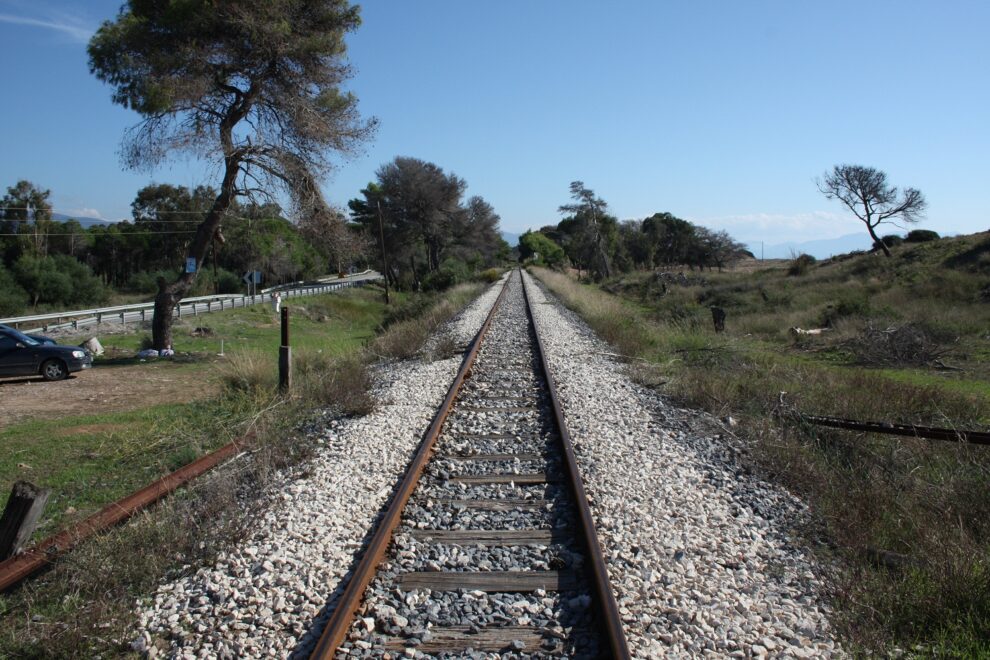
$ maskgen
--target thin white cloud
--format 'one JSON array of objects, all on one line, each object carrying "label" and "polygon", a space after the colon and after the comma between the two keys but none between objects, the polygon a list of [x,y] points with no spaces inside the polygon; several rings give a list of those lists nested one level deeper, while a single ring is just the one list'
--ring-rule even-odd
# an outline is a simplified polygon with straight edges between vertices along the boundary
[{"label": "thin white cloud", "polygon": [[731,215],[707,218],[688,218],[693,222],[714,229],[725,229],[732,233],[737,233],[751,237],[786,237],[785,240],[819,238],[834,238],[852,233],[857,230],[857,220],[850,215],[824,211],[815,211],[795,214],[777,214],[759,213]]},{"label": "thin white cloud", "polygon": [[68,216],[75,218],[84,218],[97,219],[106,221],[110,221],[110,219],[105,217],[99,210],[92,208],[84,208],[78,208],[66,209],[60,212]]},{"label": "thin white cloud", "polygon": [[95,31],[78,22],[67,17],[56,20],[48,20],[24,16],[0,13],[0,22],[4,23],[37,27],[53,30],[67,35],[74,41],[81,43],[87,43]]}]

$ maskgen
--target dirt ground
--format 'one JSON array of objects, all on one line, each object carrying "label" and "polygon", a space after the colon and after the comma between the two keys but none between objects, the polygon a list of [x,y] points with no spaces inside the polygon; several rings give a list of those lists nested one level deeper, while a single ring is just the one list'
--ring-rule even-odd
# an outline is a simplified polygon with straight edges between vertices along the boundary
[{"label": "dirt ground", "polygon": [[213,379],[203,376],[204,370],[166,363],[111,366],[97,366],[92,369],[73,374],[65,381],[47,382],[38,377],[25,378],[0,378],[0,430],[19,422],[34,420],[46,420],[104,412],[121,412],[165,403],[184,403],[212,394],[216,387]]}]

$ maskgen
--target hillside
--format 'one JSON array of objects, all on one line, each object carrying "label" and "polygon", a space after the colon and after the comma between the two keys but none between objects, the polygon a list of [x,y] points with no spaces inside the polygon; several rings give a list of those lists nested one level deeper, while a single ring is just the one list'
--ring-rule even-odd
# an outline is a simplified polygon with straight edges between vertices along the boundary
[{"label": "hillside", "polygon": [[[540,269],[539,276],[624,356],[640,381],[688,405],[711,411],[751,448],[747,459],[755,469],[784,484],[809,504],[821,527],[802,531],[808,544],[837,567],[834,603],[844,632],[859,652],[893,653],[896,648],[915,648],[920,655],[978,656],[990,653],[990,573],[985,569],[990,546],[990,447],[826,429],[803,422],[798,413],[986,431],[990,416],[990,232],[893,247],[890,260],[879,254],[850,254],[823,261],[779,262],[768,268],[721,273],[683,270],[684,276],[637,272],[599,285],[578,285],[572,277]],[[714,333],[711,305],[726,311],[725,332]],[[824,330],[815,336],[796,333],[792,328]]]}]

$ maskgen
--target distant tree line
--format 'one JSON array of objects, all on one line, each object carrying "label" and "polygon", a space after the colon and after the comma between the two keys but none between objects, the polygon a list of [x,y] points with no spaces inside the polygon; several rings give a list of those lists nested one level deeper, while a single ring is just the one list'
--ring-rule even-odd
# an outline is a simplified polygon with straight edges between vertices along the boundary
[{"label": "distant tree line", "polygon": [[[383,271],[380,243],[384,234],[391,284],[401,288],[441,289],[474,276],[478,271],[509,259],[509,248],[498,232],[499,216],[480,196],[464,200],[465,181],[431,163],[409,158],[400,158],[379,168],[378,179],[361,192],[363,197],[351,201],[351,217],[339,210],[310,215],[293,224],[278,205],[232,202],[204,260],[193,294],[243,292],[242,274],[260,270],[265,286],[371,266]],[[196,229],[210,208],[218,192],[207,185],[193,188],[168,184],[151,184],[138,191],[131,205],[130,220],[84,227],[77,219],[55,220],[49,191],[25,180],[9,187],[0,205],[0,316],[18,315],[28,309],[58,309],[107,303],[115,292],[151,296],[159,289],[159,280],[173,281],[181,271]],[[378,225],[379,204],[384,226]]]},{"label": "distant tree line", "polygon": [[699,226],[668,213],[657,213],[645,219],[620,221],[608,212],[607,203],[598,197],[580,181],[574,181],[570,188],[573,202],[559,206],[559,210],[565,217],[555,225],[546,225],[536,232],[526,232],[520,238],[520,259],[537,259],[552,268],[562,268],[569,265],[598,279],[609,277],[616,272],[626,272],[638,269],[685,266],[691,269],[724,268],[744,257],[752,257],[743,244],[736,241],[725,231],[715,231]]}]

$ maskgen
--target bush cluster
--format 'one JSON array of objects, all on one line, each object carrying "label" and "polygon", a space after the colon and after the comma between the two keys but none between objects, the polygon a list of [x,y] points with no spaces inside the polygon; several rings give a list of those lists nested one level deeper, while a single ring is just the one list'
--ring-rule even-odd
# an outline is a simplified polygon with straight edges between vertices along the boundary
[{"label": "bush cluster", "polygon": [[39,305],[91,305],[105,303],[109,297],[109,289],[94,275],[87,265],[68,255],[42,256],[24,254],[14,262],[9,271],[0,266],[0,314],[11,315],[22,313],[29,305],[37,309]]}]

